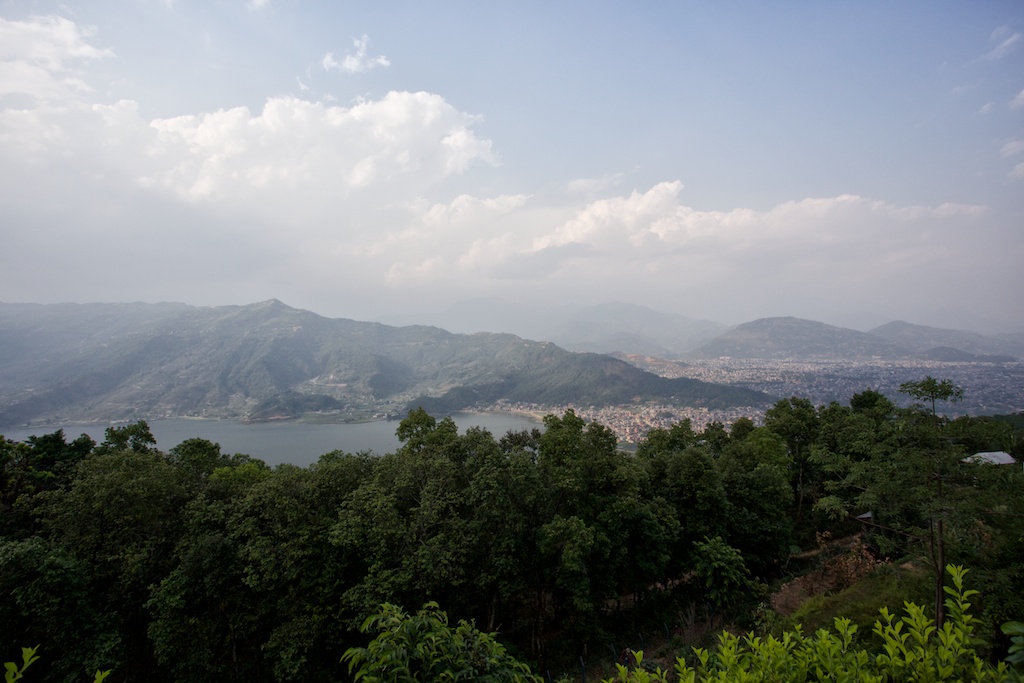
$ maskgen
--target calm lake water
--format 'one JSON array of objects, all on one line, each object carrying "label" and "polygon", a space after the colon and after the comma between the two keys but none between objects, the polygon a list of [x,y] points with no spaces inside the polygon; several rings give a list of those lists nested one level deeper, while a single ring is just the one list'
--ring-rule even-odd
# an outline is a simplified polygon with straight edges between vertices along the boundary
[{"label": "calm lake water", "polygon": [[[185,419],[147,421],[160,449],[167,451],[188,438],[202,438],[220,444],[223,454],[243,453],[263,460],[272,466],[287,463],[305,467],[317,461],[321,455],[336,450],[350,452],[371,451],[380,455],[399,449],[400,443],[395,433],[400,421],[385,421],[351,424],[309,424],[290,422],[246,424],[240,422]],[[457,413],[452,416],[462,433],[473,426],[485,428],[498,439],[510,430],[518,431],[542,426],[538,422],[522,416],[503,413]],[[98,443],[104,441],[106,425],[90,424],[86,425],[58,425],[46,427],[0,429],[0,433],[9,440],[22,441],[32,435],[50,434],[62,427],[68,442],[85,432]]]}]

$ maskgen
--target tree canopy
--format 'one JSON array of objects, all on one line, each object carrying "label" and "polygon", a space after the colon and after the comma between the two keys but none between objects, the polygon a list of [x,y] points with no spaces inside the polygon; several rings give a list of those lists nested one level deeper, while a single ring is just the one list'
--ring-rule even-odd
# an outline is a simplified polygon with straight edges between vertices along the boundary
[{"label": "tree canopy", "polygon": [[[327,452],[312,467],[276,466],[195,438],[162,452],[144,422],[110,428],[99,446],[86,437],[71,440],[61,431],[16,442],[0,438],[0,587],[0,640],[8,649],[44,644],[34,668],[48,680],[79,681],[84,671],[113,670],[111,681],[337,680],[343,657],[364,680],[389,680],[372,665],[425,646],[416,676],[465,671],[464,679],[534,680],[529,670],[558,672],[592,650],[648,623],[664,629],[685,615],[755,629],[768,584],[786,575],[796,550],[817,549],[819,538],[860,533],[876,562],[895,557],[930,568],[941,578],[948,563],[967,565],[986,599],[977,622],[983,634],[1024,615],[1024,545],[1018,523],[1024,512],[1024,473],[967,459],[974,451],[1011,448],[1021,437],[1008,422],[963,416],[952,419],[933,411],[931,402],[956,399],[959,388],[928,378],[906,389],[926,404],[900,408],[872,389],[853,396],[848,405],[814,406],[796,396],[776,403],[760,426],[751,419],[695,427],[689,420],[650,433],[633,453],[620,448],[613,431],[572,411],[544,417],[543,428],[496,436],[477,428],[460,434],[453,421],[414,409],[396,428],[402,447],[383,455]],[[943,599],[928,616],[940,624],[949,586],[936,582]],[[1,653],[16,661],[20,650]]]}]

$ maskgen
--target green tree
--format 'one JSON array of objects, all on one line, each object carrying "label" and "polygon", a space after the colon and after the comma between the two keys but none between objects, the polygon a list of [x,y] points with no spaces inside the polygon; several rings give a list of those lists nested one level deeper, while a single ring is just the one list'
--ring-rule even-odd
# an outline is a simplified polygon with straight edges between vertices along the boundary
[{"label": "green tree", "polygon": [[156,440],[145,420],[139,420],[121,427],[108,427],[105,431],[105,440],[95,449],[97,454],[103,454],[120,451],[131,451],[139,453],[157,453]]},{"label": "green tree", "polygon": [[730,428],[729,433],[730,439],[737,441],[742,441],[757,427],[752,419],[748,417],[741,417],[734,421]]},{"label": "green tree", "polygon": [[626,593],[646,594],[649,586],[664,580],[678,524],[662,499],[649,495],[650,481],[646,466],[618,450],[615,433],[596,422],[587,423],[569,409],[562,417],[550,415],[545,418],[546,431],[541,435],[538,462],[542,479],[546,485],[539,550],[545,569],[538,577],[536,612],[538,621],[543,621],[545,596],[549,590],[554,603],[554,617],[580,643],[601,634],[598,616],[603,604]]},{"label": "green tree", "polygon": [[454,627],[449,625],[447,614],[439,610],[438,604],[430,602],[414,615],[408,615],[393,604],[383,604],[378,612],[366,620],[361,628],[364,633],[377,633],[376,637],[364,648],[352,648],[345,653],[342,661],[347,661],[349,673],[358,681],[370,683],[430,683],[448,681],[476,681],[492,683],[540,683],[541,678],[532,673],[529,666],[511,657],[493,633],[480,632],[472,623],[462,620]]},{"label": "green tree", "polygon": [[674,517],[677,528],[671,548],[670,572],[673,577],[682,576],[692,568],[694,544],[706,538],[727,534],[728,502],[721,472],[714,459],[705,447],[692,445],[680,450],[657,451],[658,446],[645,440],[639,445],[637,458],[647,466],[652,487],[659,495],[654,499],[664,503],[663,508]]},{"label": "green tree", "polygon": [[657,428],[650,430],[638,446],[637,451],[638,456],[642,458],[665,453],[680,452],[699,443],[700,438],[693,428],[691,420],[685,419],[671,425],[669,429]]},{"label": "green tree", "polygon": [[819,423],[818,413],[809,400],[795,397],[780,400],[767,410],[765,416],[765,427],[784,439],[791,459],[795,466],[794,486],[796,493],[797,515],[797,523],[802,522],[807,494],[805,488],[808,477],[815,480],[810,482],[811,488],[816,489],[816,473],[807,471],[812,464],[809,460],[811,446],[817,438]]},{"label": "green tree", "polygon": [[182,512],[188,495],[174,467],[158,454],[128,450],[90,456],[79,465],[77,477],[69,488],[48,492],[44,510],[44,531],[55,546],[89,568],[90,589],[112,617],[111,626],[117,634],[116,647],[108,650],[110,659],[98,668],[113,668],[128,677],[147,677],[152,675],[155,665],[151,644],[146,636],[149,615],[144,606],[149,596],[150,586],[160,581],[169,569],[175,545],[181,531]]},{"label": "green tree", "polygon": [[900,385],[899,392],[919,400],[928,401],[933,416],[938,424],[937,401],[948,401],[955,403],[963,400],[963,389],[947,379],[940,381],[927,375],[923,380],[905,382]]},{"label": "green tree", "polygon": [[751,584],[748,571],[741,553],[736,549],[730,546],[720,537],[716,536],[696,543],[694,548],[697,559],[695,566],[696,578],[703,588],[707,599],[715,609],[721,610],[736,604],[746,596]]},{"label": "green tree", "polygon": [[726,497],[726,542],[742,552],[748,567],[757,576],[771,575],[788,558],[793,536],[793,522],[791,511],[794,496],[789,467],[791,461],[782,437],[763,427],[754,430],[741,442],[728,442],[717,463]]},{"label": "green tree", "polygon": [[34,666],[30,678],[79,683],[87,671],[110,668],[116,662],[119,638],[116,614],[96,591],[94,579],[89,563],[37,536],[30,538],[0,542],[0,593],[5,597],[0,602],[0,639],[5,655],[14,644],[26,642],[45,643],[45,658]]},{"label": "green tree", "polygon": [[[856,406],[842,419],[830,425],[814,456],[833,479],[830,494],[819,499],[818,507],[834,517],[870,513],[870,518],[862,521],[876,532],[873,537],[885,553],[916,553],[927,561],[935,579],[935,611],[937,623],[944,622],[944,566],[950,554],[976,565],[992,552],[989,548],[1008,518],[1003,509],[1019,497],[1020,473],[982,466],[966,459],[967,452],[947,432],[949,421],[936,413],[931,405],[897,410],[869,396],[850,403]],[[963,392],[950,382],[928,379],[903,385],[913,396],[933,401],[958,398]]]},{"label": "green tree", "polygon": [[47,491],[67,487],[74,478],[77,464],[89,455],[96,443],[85,434],[68,444],[62,429],[52,433],[40,436],[33,435],[21,443],[7,440],[0,436],[0,520],[0,536],[23,537],[38,532],[37,515],[35,511],[37,494]]},{"label": "green tree", "polygon": [[[148,632],[158,663],[171,679],[183,683],[213,680],[236,681],[257,680],[265,675],[266,659],[261,646],[266,640],[266,629],[261,629],[269,611],[263,597],[245,583],[246,565],[240,554],[241,543],[235,531],[240,508],[253,488],[273,476],[274,472],[259,460],[240,459],[231,465],[216,468],[202,479],[201,487],[184,508],[182,530],[173,552],[170,569],[162,579],[151,587],[146,607],[151,615]],[[178,463],[184,471],[179,478],[197,487],[195,460],[185,459]],[[205,446],[198,450],[210,452]]]},{"label": "green tree", "polygon": [[458,600],[457,594],[465,590],[473,570],[466,559],[473,553],[474,541],[467,533],[467,501],[465,494],[468,484],[465,462],[473,449],[465,446],[450,418],[438,422],[421,409],[410,413],[399,426],[398,435],[406,441],[398,452],[382,456],[374,462],[373,470],[341,505],[331,531],[331,540],[347,553],[358,557],[364,568],[361,580],[346,591],[345,602],[363,615],[383,602],[420,603],[431,599]]}]

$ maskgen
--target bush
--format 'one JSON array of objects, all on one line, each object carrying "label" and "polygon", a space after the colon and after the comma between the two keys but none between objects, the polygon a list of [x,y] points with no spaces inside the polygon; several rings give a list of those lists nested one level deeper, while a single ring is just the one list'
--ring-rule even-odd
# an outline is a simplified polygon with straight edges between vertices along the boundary
[{"label": "bush", "polygon": [[429,602],[415,615],[406,615],[399,607],[385,603],[378,613],[367,619],[362,626],[362,632],[378,632],[377,637],[365,648],[350,648],[344,656],[354,680],[369,683],[399,683],[449,681],[478,681],[482,683],[541,683],[541,679],[532,673],[529,666],[509,655],[493,634],[481,632],[472,624],[463,620],[454,628],[449,627],[447,615],[439,609],[437,603]]},{"label": "bush", "polygon": [[[922,683],[949,681],[998,682],[1020,680],[1004,663],[994,666],[980,658],[975,649],[978,643],[974,633],[974,618],[969,614],[970,598],[978,592],[964,588],[965,569],[951,565],[947,567],[954,586],[946,587],[948,616],[940,631],[920,606],[910,602],[905,603],[905,616],[898,619],[885,608],[880,611],[882,618],[875,622],[874,633],[882,639],[881,649],[873,652],[854,647],[855,626],[848,618],[836,617],[833,631],[822,629],[807,637],[798,629],[762,639],[752,634],[742,637],[726,632],[721,634],[715,652],[695,647],[696,665],[693,669],[680,657],[674,669],[678,680],[685,683],[785,681],[796,683],[808,681],[831,681],[855,683],[882,683],[886,681],[914,681]],[[668,673],[660,670],[650,672],[639,668],[631,670],[619,665],[617,677],[604,683],[651,683],[668,681]],[[642,663],[642,653],[637,653],[637,661]]]},{"label": "bush", "polygon": [[[14,683],[24,678],[25,671],[29,668],[30,665],[39,659],[38,647],[32,648],[22,648],[22,663],[20,666],[14,662],[5,662],[5,683]],[[110,673],[109,669],[108,671],[96,671],[94,678],[93,683],[102,683]]]}]

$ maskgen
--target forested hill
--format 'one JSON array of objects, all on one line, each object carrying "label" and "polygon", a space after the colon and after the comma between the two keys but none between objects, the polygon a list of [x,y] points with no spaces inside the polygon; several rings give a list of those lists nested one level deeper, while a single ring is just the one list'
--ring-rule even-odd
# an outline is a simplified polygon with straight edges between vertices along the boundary
[{"label": "forested hill", "polygon": [[740,358],[776,359],[793,358],[827,358],[850,359],[878,356],[890,358],[904,358],[912,356],[911,352],[892,341],[869,334],[812,321],[789,317],[777,317],[760,319],[740,325],[706,344],[693,353],[692,357],[711,357],[728,356]]},{"label": "forested hill", "polygon": [[862,360],[867,359],[1008,362],[1024,357],[1024,343],[1012,336],[990,337],[974,333],[934,328],[901,322],[890,323],[868,332],[862,332],[793,317],[774,317],[755,320],[735,327],[688,354],[687,358],[698,359],[723,357],[783,360]]},{"label": "forested hill", "polygon": [[505,334],[460,335],[425,326],[393,327],[376,323],[326,318],[272,300],[247,306],[195,307],[179,304],[0,304],[0,425],[189,416],[252,419],[285,418],[316,411],[356,417],[423,404],[436,411],[454,410],[503,399],[526,402],[600,405],[655,399],[683,406],[727,407],[764,405],[770,398],[758,392],[684,379],[663,379],[605,355],[570,353],[550,343],[536,342]]}]

